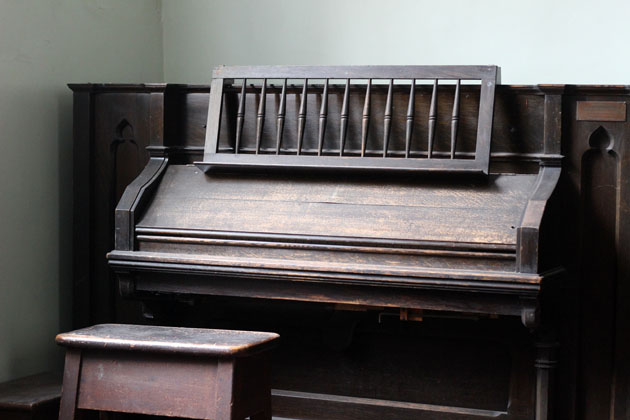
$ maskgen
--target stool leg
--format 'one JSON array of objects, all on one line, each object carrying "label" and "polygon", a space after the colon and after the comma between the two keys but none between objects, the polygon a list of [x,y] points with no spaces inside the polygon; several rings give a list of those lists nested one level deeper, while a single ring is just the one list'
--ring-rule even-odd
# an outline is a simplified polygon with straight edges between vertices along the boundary
[{"label": "stool leg", "polygon": [[217,368],[216,393],[216,420],[233,420],[233,406],[234,396],[233,398],[234,376],[235,368],[233,359],[227,359],[219,358]]},{"label": "stool leg", "polygon": [[68,348],[66,354],[65,363],[59,414],[59,420],[75,420],[77,411],[76,406],[77,401],[81,366],[81,350]]}]

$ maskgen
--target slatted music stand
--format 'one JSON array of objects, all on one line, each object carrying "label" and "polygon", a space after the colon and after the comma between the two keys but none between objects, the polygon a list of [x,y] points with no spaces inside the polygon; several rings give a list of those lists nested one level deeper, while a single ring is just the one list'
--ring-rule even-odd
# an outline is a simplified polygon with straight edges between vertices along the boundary
[{"label": "slatted music stand", "polygon": [[[495,91],[499,78],[499,68],[495,66],[301,66],[229,67],[222,66],[215,69],[211,90],[204,159],[196,165],[205,171],[220,168],[243,168],[329,170],[371,170],[393,172],[416,172],[420,171],[488,173]],[[475,149],[471,156],[457,151],[459,126],[460,86],[462,81],[477,81],[481,84]],[[453,104],[450,117],[450,152],[445,156],[435,153],[438,112],[437,95],[439,82],[448,80],[455,83]],[[396,82],[410,80],[405,128],[404,149],[398,154],[391,150],[393,103]],[[370,124],[373,119],[372,112],[373,81],[387,83],[387,96],[383,117],[383,133],[378,142],[382,151],[376,154],[367,147]],[[416,82],[420,80],[430,80],[433,86],[430,107],[427,117],[426,147],[416,151],[412,144],[421,142],[414,130],[416,123]],[[336,147],[324,148],[327,128],[330,122],[329,107],[330,86],[329,81],[334,79],[344,81],[343,97],[338,118],[339,133]],[[360,117],[358,111],[353,114],[350,105],[351,90],[365,85],[364,101],[361,111],[361,146],[359,151],[348,151],[346,142],[350,118]],[[321,95],[316,149],[311,150],[304,149],[309,96],[315,92]],[[280,96],[276,114],[275,146],[270,150],[262,145],[268,98],[271,94]],[[247,97],[253,94],[258,97],[254,147],[245,147],[244,129]],[[287,117],[287,95],[290,90],[296,95],[296,89],[300,98],[296,120],[297,130],[295,138],[287,138],[284,134]],[[222,111],[230,103],[225,94],[227,86],[233,88],[234,79],[241,79],[240,92],[234,121],[227,119]],[[269,79],[278,79],[282,81],[281,89],[268,87]],[[259,89],[246,84],[252,79],[263,80]],[[228,138],[229,148],[220,148],[221,136]],[[302,80],[301,90],[294,84],[288,85],[288,80]],[[309,80],[323,80],[320,86],[309,85]]]}]

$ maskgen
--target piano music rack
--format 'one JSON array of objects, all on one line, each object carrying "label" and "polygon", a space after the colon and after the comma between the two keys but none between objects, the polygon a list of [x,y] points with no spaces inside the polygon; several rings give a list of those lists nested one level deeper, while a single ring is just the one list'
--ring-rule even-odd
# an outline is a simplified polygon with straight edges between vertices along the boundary
[{"label": "piano music rack", "polygon": [[[258,66],[236,67],[220,66],[213,71],[204,155],[203,161],[195,164],[205,172],[215,169],[236,168],[330,170],[363,170],[393,172],[443,172],[488,173],[496,86],[500,78],[500,69],[496,66]],[[476,121],[466,121],[464,127],[459,115],[463,100],[471,95],[479,95],[479,106]],[[438,89],[453,89],[452,103],[438,104]],[[461,141],[465,132],[470,132],[468,142]],[[253,80],[259,80],[261,85],[247,84]],[[270,104],[276,109],[271,114],[267,110]],[[269,82],[279,80],[279,86]],[[330,81],[342,81],[340,86]],[[428,85],[417,82],[428,81]]]}]

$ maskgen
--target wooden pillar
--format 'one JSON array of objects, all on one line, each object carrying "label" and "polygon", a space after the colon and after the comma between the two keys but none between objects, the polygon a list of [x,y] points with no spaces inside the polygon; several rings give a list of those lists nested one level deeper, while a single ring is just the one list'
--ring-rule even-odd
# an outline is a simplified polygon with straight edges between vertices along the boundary
[{"label": "wooden pillar", "polygon": [[558,345],[556,342],[540,342],[536,344],[537,353],[535,362],[536,372],[536,420],[553,420],[553,398],[554,376],[555,370],[557,363],[556,356],[556,352]]}]

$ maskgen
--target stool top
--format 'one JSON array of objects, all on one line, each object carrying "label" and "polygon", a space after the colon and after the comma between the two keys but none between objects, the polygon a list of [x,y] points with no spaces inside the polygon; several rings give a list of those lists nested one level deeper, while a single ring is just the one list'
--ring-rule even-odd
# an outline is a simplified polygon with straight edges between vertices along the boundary
[{"label": "stool top", "polygon": [[242,356],[260,352],[272,348],[277,344],[278,334],[263,332],[191,328],[114,324],[102,324],[57,335],[56,342],[61,345],[76,348],[84,348],[108,350],[119,350],[140,351],[158,353],[174,353],[213,356]]}]

